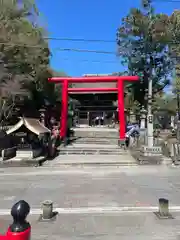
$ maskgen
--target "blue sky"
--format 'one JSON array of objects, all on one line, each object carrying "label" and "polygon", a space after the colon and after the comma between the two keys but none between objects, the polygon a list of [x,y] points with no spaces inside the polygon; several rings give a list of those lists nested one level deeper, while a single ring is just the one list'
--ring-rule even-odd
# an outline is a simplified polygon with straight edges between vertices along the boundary
[{"label": "blue sky", "polygon": [[[49,37],[64,38],[77,38],[92,39],[115,40],[116,36],[116,30],[121,23],[121,19],[126,15],[131,7],[140,7],[140,0],[94,0],[37,0],[37,4],[42,16],[42,20],[43,24],[47,29]],[[63,71],[72,76],[80,76],[87,73],[91,74],[94,73],[110,73],[124,70],[120,60],[114,55],[91,53],[82,53],[75,52],[59,51],[58,48],[64,49],[62,48],[85,49],[103,51],[109,51],[116,52],[116,43],[97,43],[65,41],[56,41],[52,40],[50,43],[50,47],[52,52],[51,65],[56,71]],[[180,3],[167,3],[164,1],[152,3],[158,12],[163,12],[169,14],[171,14],[173,10],[179,8]]]}]

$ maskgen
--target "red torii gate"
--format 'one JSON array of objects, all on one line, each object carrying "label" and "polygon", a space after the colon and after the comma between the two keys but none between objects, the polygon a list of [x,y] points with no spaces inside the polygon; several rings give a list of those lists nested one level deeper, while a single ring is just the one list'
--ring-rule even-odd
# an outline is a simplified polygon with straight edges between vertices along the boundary
[{"label": "red torii gate", "polygon": [[[61,113],[60,132],[60,136],[62,139],[66,138],[67,125],[68,109],[68,95],[69,93],[82,92],[117,92],[118,98],[118,107],[119,129],[119,140],[123,142],[124,142],[125,138],[125,126],[124,105],[124,81],[136,81],[140,79],[136,76],[107,76],[95,77],[89,76],[91,77],[57,77],[49,78],[48,81],[56,83],[61,83],[62,85],[62,98]],[[99,83],[101,82],[116,82],[118,87],[114,88],[68,88],[69,83]]]}]

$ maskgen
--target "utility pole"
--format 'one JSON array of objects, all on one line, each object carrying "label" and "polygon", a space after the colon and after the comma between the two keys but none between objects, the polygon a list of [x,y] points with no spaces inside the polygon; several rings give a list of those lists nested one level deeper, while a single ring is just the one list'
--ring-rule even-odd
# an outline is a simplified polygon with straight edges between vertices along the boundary
[{"label": "utility pole", "polygon": [[180,81],[179,77],[180,79],[180,75],[179,73],[177,63],[178,65],[178,61],[176,59],[176,63],[174,69],[174,74],[175,86],[176,84],[175,88],[176,90],[177,106],[177,110],[178,120],[180,123],[180,95],[179,97],[180,93]]},{"label": "utility pole", "polygon": [[[150,51],[146,51],[146,58],[147,56],[149,57],[148,62],[149,68],[148,95],[148,110],[147,129],[147,139],[148,143],[147,146],[143,146],[142,151],[143,157],[150,157],[154,159],[154,158],[161,159],[162,155],[162,150],[161,146],[154,146],[154,141],[153,132],[154,134],[153,123],[152,105],[153,89],[153,78],[156,73],[155,72],[155,61],[154,50],[153,41],[151,34],[152,26],[153,28],[152,23],[153,19],[152,18],[152,11],[151,0],[143,0],[143,2],[147,5],[144,5],[148,11],[148,17],[149,23],[150,33],[148,37],[147,41],[150,45]],[[147,53],[151,52],[150,53],[150,54]]]},{"label": "utility pole", "polygon": [[153,122],[152,107],[152,76],[151,76],[148,83],[148,112],[147,117],[148,115],[147,129],[148,143],[148,147],[151,147],[149,148],[153,147],[153,141],[154,143],[153,136],[153,131],[154,133],[153,126]]},{"label": "utility pole", "polygon": [[[152,148],[154,144],[153,133],[154,132],[153,127],[153,122],[152,105],[152,101],[153,83],[154,65],[154,60],[152,55],[149,62],[150,66],[150,77],[148,83],[148,105],[147,122],[147,137],[148,147],[151,148]],[[149,12],[148,12],[150,24],[151,24],[152,16],[152,11],[151,2],[152,1],[148,0],[149,8]],[[152,39],[151,42],[150,44],[152,44]]]}]

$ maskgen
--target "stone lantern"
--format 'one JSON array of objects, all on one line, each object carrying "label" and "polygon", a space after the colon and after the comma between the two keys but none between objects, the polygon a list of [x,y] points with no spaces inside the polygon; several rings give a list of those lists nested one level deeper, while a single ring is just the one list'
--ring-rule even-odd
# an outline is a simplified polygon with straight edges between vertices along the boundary
[{"label": "stone lantern", "polygon": [[143,106],[140,112],[141,115],[140,120],[140,129],[144,130],[146,127],[146,116],[147,112],[144,108],[144,106]]},{"label": "stone lantern", "polygon": [[132,111],[130,111],[130,123],[132,124],[136,123],[136,116],[134,112]]}]

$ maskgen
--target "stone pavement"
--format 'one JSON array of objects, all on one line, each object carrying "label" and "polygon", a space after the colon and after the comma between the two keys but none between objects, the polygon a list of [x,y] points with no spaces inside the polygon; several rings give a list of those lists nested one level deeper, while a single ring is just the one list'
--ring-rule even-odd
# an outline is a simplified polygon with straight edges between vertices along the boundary
[{"label": "stone pavement", "polygon": [[93,207],[109,207],[132,206],[152,206],[157,205],[158,198],[162,197],[169,198],[171,205],[180,205],[180,169],[172,169],[160,167],[143,167],[97,168],[47,168],[32,168],[32,170],[26,168],[2,170],[0,174],[0,209],[6,209],[11,207],[13,203],[21,199],[23,199],[29,202],[32,208],[38,208],[43,200],[49,199],[54,201],[55,207],[70,208]]},{"label": "stone pavement", "polygon": [[[48,239],[57,240],[61,239],[64,240],[74,240],[72,239],[85,240],[91,239],[100,240],[114,240],[119,239],[128,240],[132,240],[136,239],[141,240],[147,239],[145,240],[176,240],[180,238],[180,213],[174,213],[173,215],[174,219],[164,220],[160,220],[152,213],[123,213],[119,214],[67,214],[69,215],[59,214],[56,220],[51,222],[38,222],[38,215],[29,216],[29,220],[32,226],[32,232],[31,239],[38,240],[50,240]],[[9,217],[4,217],[0,219],[0,224],[1,232],[5,233],[5,230],[11,221]]]},{"label": "stone pavement", "polygon": [[[132,207],[146,207],[157,206],[158,198],[163,197],[168,198],[171,206],[177,206],[180,211],[180,168],[170,168],[159,166],[154,167],[146,166],[134,166],[132,167],[100,167],[75,168],[71,167],[65,168],[12,168],[0,170],[0,215],[4,212],[9,212],[12,204],[21,199],[28,201],[33,209],[40,208],[41,201],[49,199],[54,201],[54,207],[62,208],[71,210],[79,208],[79,212],[75,213],[69,211],[65,214],[61,213],[57,216],[57,220],[53,222],[38,222],[38,215],[32,215],[28,218],[32,225],[32,239],[67,239],[65,240],[74,239],[109,239],[148,239],[179,239],[180,231],[180,212],[172,212],[174,219],[164,220],[160,220],[151,212],[147,212],[140,211],[130,212],[119,211],[114,213],[100,212],[95,213],[91,212],[82,214],[81,208],[95,208]],[[10,216],[0,216],[0,232],[3,232],[11,221]]]}]

